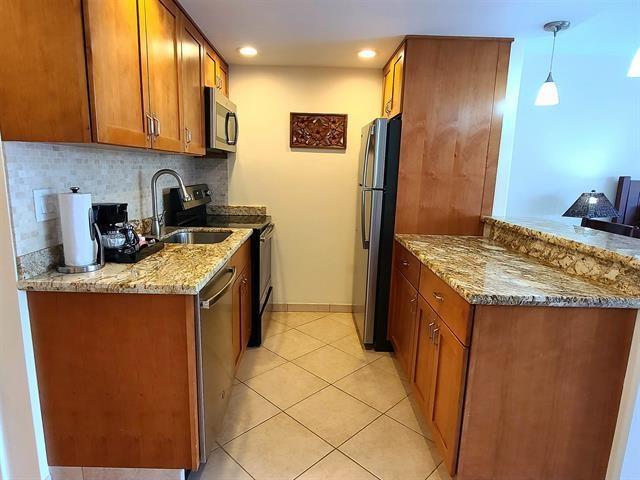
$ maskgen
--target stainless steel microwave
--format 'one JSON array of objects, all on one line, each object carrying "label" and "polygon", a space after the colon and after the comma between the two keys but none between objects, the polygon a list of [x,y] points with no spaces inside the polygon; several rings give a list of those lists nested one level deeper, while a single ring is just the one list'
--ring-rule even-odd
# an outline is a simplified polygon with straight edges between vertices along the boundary
[{"label": "stainless steel microwave", "polygon": [[238,138],[238,121],[236,113],[236,106],[216,88],[210,87],[205,87],[205,116],[206,138],[206,149],[209,151],[214,151],[235,152]]}]

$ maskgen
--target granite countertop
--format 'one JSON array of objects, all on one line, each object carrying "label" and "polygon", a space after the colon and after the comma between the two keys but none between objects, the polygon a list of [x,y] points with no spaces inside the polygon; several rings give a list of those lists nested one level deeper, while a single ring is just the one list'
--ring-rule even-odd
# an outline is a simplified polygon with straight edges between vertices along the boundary
[{"label": "granite countertop", "polygon": [[519,217],[484,217],[482,221],[487,224],[510,229],[530,237],[540,239],[552,244],[559,245],[608,261],[622,262],[626,265],[640,270],[640,239],[629,237],[571,224],[551,219]]},{"label": "granite countertop", "polygon": [[640,297],[624,293],[614,288],[571,275],[557,268],[545,265],[526,255],[509,250],[500,244],[485,237],[397,234],[396,239],[410,251],[426,266],[471,304],[486,305],[519,305],[542,306],[631,308],[640,308]]},{"label": "granite countertop", "polygon": [[96,272],[83,274],[62,274],[55,271],[50,271],[32,278],[18,282],[18,289],[33,291],[85,292],[116,293],[171,294],[196,295],[206,284],[225,264],[240,247],[252,234],[252,229],[214,228],[184,228],[168,230],[165,236],[182,231],[232,231],[231,235],[222,242],[214,244],[166,244],[162,250],[134,264],[107,263],[102,269]]}]

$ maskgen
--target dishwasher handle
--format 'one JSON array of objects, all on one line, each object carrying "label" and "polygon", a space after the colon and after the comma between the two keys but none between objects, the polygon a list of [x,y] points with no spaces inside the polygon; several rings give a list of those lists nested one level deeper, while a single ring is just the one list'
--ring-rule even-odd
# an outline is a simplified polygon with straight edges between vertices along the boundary
[{"label": "dishwasher handle", "polygon": [[227,283],[217,292],[207,299],[200,301],[200,308],[204,309],[208,309],[212,307],[228,290],[231,286],[236,278],[236,268],[235,266],[228,269],[225,273],[232,273],[231,277]]}]

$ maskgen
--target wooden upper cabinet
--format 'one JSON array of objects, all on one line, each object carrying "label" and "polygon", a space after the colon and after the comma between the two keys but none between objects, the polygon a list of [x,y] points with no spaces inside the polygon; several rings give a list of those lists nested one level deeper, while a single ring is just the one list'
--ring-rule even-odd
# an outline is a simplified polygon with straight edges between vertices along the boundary
[{"label": "wooden upper cabinet", "polygon": [[228,67],[215,51],[214,49],[207,45],[206,50],[204,63],[205,75],[205,85],[209,87],[216,88],[226,96],[228,96]]},{"label": "wooden upper cabinet", "polygon": [[0,34],[0,128],[3,141],[34,141],[82,143],[91,141],[91,132],[86,74],[81,0],[38,0],[22,1],[2,0],[0,4],[0,16],[2,23]]},{"label": "wooden upper cabinet", "polygon": [[228,68],[226,64],[220,60],[218,63],[218,73],[219,83],[218,87],[223,94],[228,97]]},{"label": "wooden upper cabinet", "polygon": [[84,16],[86,36],[87,65],[92,122],[94,126],[93,137],[94,142],[137,147],[150,147],[151,143],[148,120],[148,88],[146,62],[145,21],[144,0],[134,1],[104,0],[84,0]]},{"label": "wooden upper cabinet", "polygon": [[193,154],[205,154],[204,125],[204,42],[197,30],[189,20],[184,17],[182,27],[181,49],[182,81],[182,99],[184,119],[184,151]]},{"label": "wooden upper cabinet", "polygon": [[154,149],[178,152],[183,152],[183,126],[180,93],[180,12],[176,4],[169,0],[146,0],[146,33],[148,66],[150,110],[154,121],[154,128],[152,145]]},{"label": "wooden upper cabinet", "polygon": [[511,43],[510,39],[477,39],[438,37],[409,37],[406,41],[403,74],[402,112],[403,130],[401,138],[400,159],[395,229],[396,233],[464,235],[482,235],[481,216],[491,213],[493,203],[502,117],[498,104],[504,99]]},{"label": "wooden upper cabinet", "polygon": [[402,112],[403,79],[404,75],[404,63],[405,49],[402,45],[394,54],[383,70],[383,96],[382,115],[385,117],[393,117]]}]

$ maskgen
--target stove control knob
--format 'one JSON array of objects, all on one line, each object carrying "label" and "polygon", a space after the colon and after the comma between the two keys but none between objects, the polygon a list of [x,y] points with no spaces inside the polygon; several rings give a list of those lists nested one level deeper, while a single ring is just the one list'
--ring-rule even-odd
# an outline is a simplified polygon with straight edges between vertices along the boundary
[{"label": "stove control knob", "polygon": [[212,190],[209,189],[205,190],[204,194],[206,195],[204,196],[211,196],[211,191]]}]

